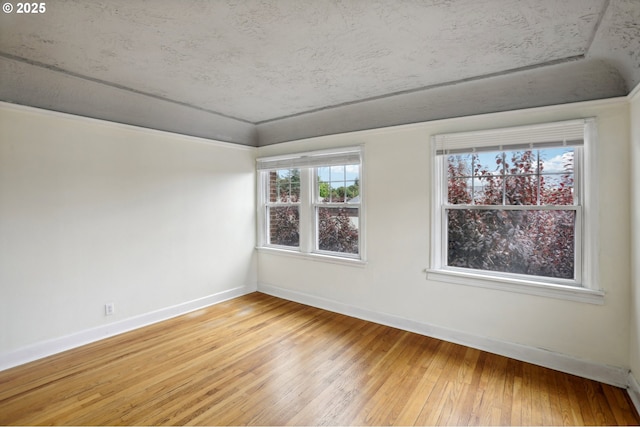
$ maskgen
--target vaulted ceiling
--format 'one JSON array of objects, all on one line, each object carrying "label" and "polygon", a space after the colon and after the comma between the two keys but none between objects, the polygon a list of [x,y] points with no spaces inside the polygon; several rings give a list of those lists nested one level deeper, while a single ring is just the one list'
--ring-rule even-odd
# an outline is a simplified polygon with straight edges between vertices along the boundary
[{"label": "vaulted ceiling", "polygon": [[255,146],[321,135],[452,117],[627,95],[640,81],[640,0],[146,0],[48,0],[43,14],[1,13],[0,18],[0,100],[129,124]]}]

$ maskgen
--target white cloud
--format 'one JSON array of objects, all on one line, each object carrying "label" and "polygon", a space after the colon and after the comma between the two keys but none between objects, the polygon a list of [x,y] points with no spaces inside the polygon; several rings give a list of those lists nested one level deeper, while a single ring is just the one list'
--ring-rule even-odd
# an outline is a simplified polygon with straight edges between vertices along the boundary
[{"label": "white cloud", "polygon": [[543,161],[543,172],[550,173],[558,173],[565,172],[565,164],[569,163],[573,164],[573,151],[570,151],[557,155],[549,160]]}]

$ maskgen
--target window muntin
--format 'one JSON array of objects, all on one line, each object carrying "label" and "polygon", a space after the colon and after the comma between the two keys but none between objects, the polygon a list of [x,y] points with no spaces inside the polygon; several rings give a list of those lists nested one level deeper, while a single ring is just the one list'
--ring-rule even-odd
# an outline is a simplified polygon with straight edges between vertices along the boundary
[{"label": "window muntin", "polygon": [[345,165],[317,168],[317,199],[324,203],[339,203],[350,202],[359,197],[360,168],[357,163],[352,165]]},{"label": "window muntin", "polygon": [[575,191],[574,161],[577,147],[558,147],[533,150],[511,151],[495,151],[449,155],[446,162],[448,191],[448,204],[495,205],[574,205]]},{"label": "window muntin", "polygon": [[263,213],[259,217],[260,231],[260,246],[273,247],[295,251],[305,254],[316,254],[363,260],[361,185],[361,147],[350,147],[349,148],[303,153],[284,156],[261,158],[257,160],[261,191],[259,195]]},{"label": "window muntin", "polygon": [[594,221],[585,222],[584,189],[585,140],[595,134],[594,119],[583,119],[540,125],[433,136],[435,163],[434,219],[431,272],[451,275],[451,281],[472,285],[475,277],[481,287],[492,281],[520,286],[530,283],[594,288],[594,278],[588,276],[595,270],[589,262],[593,257],[594,240],[583,232]]}]

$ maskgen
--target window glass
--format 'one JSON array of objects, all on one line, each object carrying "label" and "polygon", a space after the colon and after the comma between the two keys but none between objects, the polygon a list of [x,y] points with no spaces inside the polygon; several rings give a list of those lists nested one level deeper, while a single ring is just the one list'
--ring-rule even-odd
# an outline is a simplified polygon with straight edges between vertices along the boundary
[{"label": "window glass", "polygon": [[294,203],[299,201],[300,195],[300,169],[282,169],[269,172],[269,202],[275,202]]},{"label": "window glass", "polygon": [[447,211],[448,229],[447,265],[456,267],[566,279],[574,279],[574,251],[576,212],[572,210],[486,210],[464,209],[452,209]]},{"label": "window glass", "polygon": [[299,245],[299,206],[286,206],[278,207],[272,206],[268,208],[269,212],[269,244],[298,247]]},{"label": "window glass", "polygon": [[574,164],[575,148],[560,148],[536,150],[483,152],[453,155],[447,156],[448,204],[499,205],[574,205]]},{"label": "window glass", "polygon": [[348,208],[318,207],[318,250],[352,254],[357,254],[359,245],[359,208]]},{"label": "window glass", "polygon": [[268,244],[295,247],[299,246],[299,225],[300,177],[300,169],[283,169],[279,170],[268,171],[268,204],[267,208],[268,226]]},{"label": "window glass", "polygon": [[575,279],[576,210],[531,210],[538,206],[575,206],[574,166],[575,148],[568,147],[528,150],[472,152],[445,156],[447,184],[447,202],[445,206],[447,243],[446,266],[565,279]]},{"label": "window glass", "polygon": [[541,150],[540,155],[541,180],[540,199],[540,205],[572,205],[576,204],[575,195],[575,177],[574,173],[575,165],[575,150],[572,148],[563,148],[552,150]]}]

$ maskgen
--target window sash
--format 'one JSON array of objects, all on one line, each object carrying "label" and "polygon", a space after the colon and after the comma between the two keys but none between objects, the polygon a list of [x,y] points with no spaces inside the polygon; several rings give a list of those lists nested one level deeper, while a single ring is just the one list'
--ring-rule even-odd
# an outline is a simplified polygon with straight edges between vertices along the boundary
[{"label": "window sash", "polygon": [[[265,244],[272,247],[277,247],[286,249],[291,250],[297,250],[300,246],[300,226],[299,222],[300,208],[299,204],[273,204],[271,205],[266,205],[264,210],[265,220],[265,237],[266,239]],[[294,207],[298,209],[298,227],[297,231],[298,235],[298,245],[289,245],[278,243],[273,243],[272,241],[274,236],[272,236],[271,231],[271,212],[272,208],[278,209],[279,208]]]},{"label": "window sash", "polygon": [[[583,287],[582,282],[583,260],[582,249],[583,211],[581,206],[571,205],[544,205],[540,206],[532,205],[445,205],[441,207],[440,219],[441,217],[441,242],[442,240],[441,252],[440,269],[452,271],[471,272],[479,274],[487,277],[494,277],[513,278],[519,280],[526,280],[534,282],[559,284],[577,287]],[[568,279],[494,271],[460,267],[448,265],[448,247],[449,243],[448,239],[449,231],[447,210],[469,210],[484,211],[488,210],[503,211],[575,211],[574,236],[574,279]]]},{"label": "window sash", "polygon": [[[529,177],[543,178],[556,177],[561,177],[567,175],[573,175],[573,205],[581,205],[583,200],[582,193],[582,181],[581,177],[584,152],[584,148],[582,145],[573,146],[573,168],[570,173],[564,172],[550,172],[537,170],[531,173],[504,173],[504,169],[494,177],[504,180],[512,178]],[[437,161],[437,167],[440,168],[438,173],[444,174],[440,190],[444,196],[441,202],[449,206],[448,191],[448,187],[449,177],[447,171],[447,157],[455,153],[448,153],[435,154]],[[477,180],[480,184],[485,177],[478,175],[459,175],[451,179],[466,179]],[[491,149],[492,152],[507,153],[524,150],[513,150],[513,145],[506,145],[497,150]],[[539,187],[538,188],[538,203],[532,206],[547,206],[540,198]],[[454,154],[468,154],[473,155],[479,151],[465,150]],[[556,144],[551,144],[545,147],[549,149],[556,148],[564,148]],[[503,192],[503,203],[488,206],[506,206]],[[539,147],[531,150],[541,150]],[[505,161],[503,157],[503,166]],[[526,150],[530,150],[527,146]]]},{"label": "window sash", "polygon": [[[317,202],[313,204],[314,217],[313,232],[314,237],[313,248],[314,252],[326,254],[338,254],[342,256],[354,258],[359,258],[362,250],[361,203],[325,203]],[[319,248],[320,244],[319,229],[319,210],[323,208],[328,209],[357,209],[358,229],[358,250],[356,254],[334,251],[323,250]]]},{"label": "window sash", "polygon": [[[361,210],[360,205],[343,203],[341,204],[314,204],[314,247],[313,252],[316,253],[330,255],[335,255],[348,258],[361,259],[362,243]],[[358,247],[356,253],[333,251],[320,249],[319,211],[324,208],[325,209],[343,208],[348,209],[357,209],[358,227]]]}]

